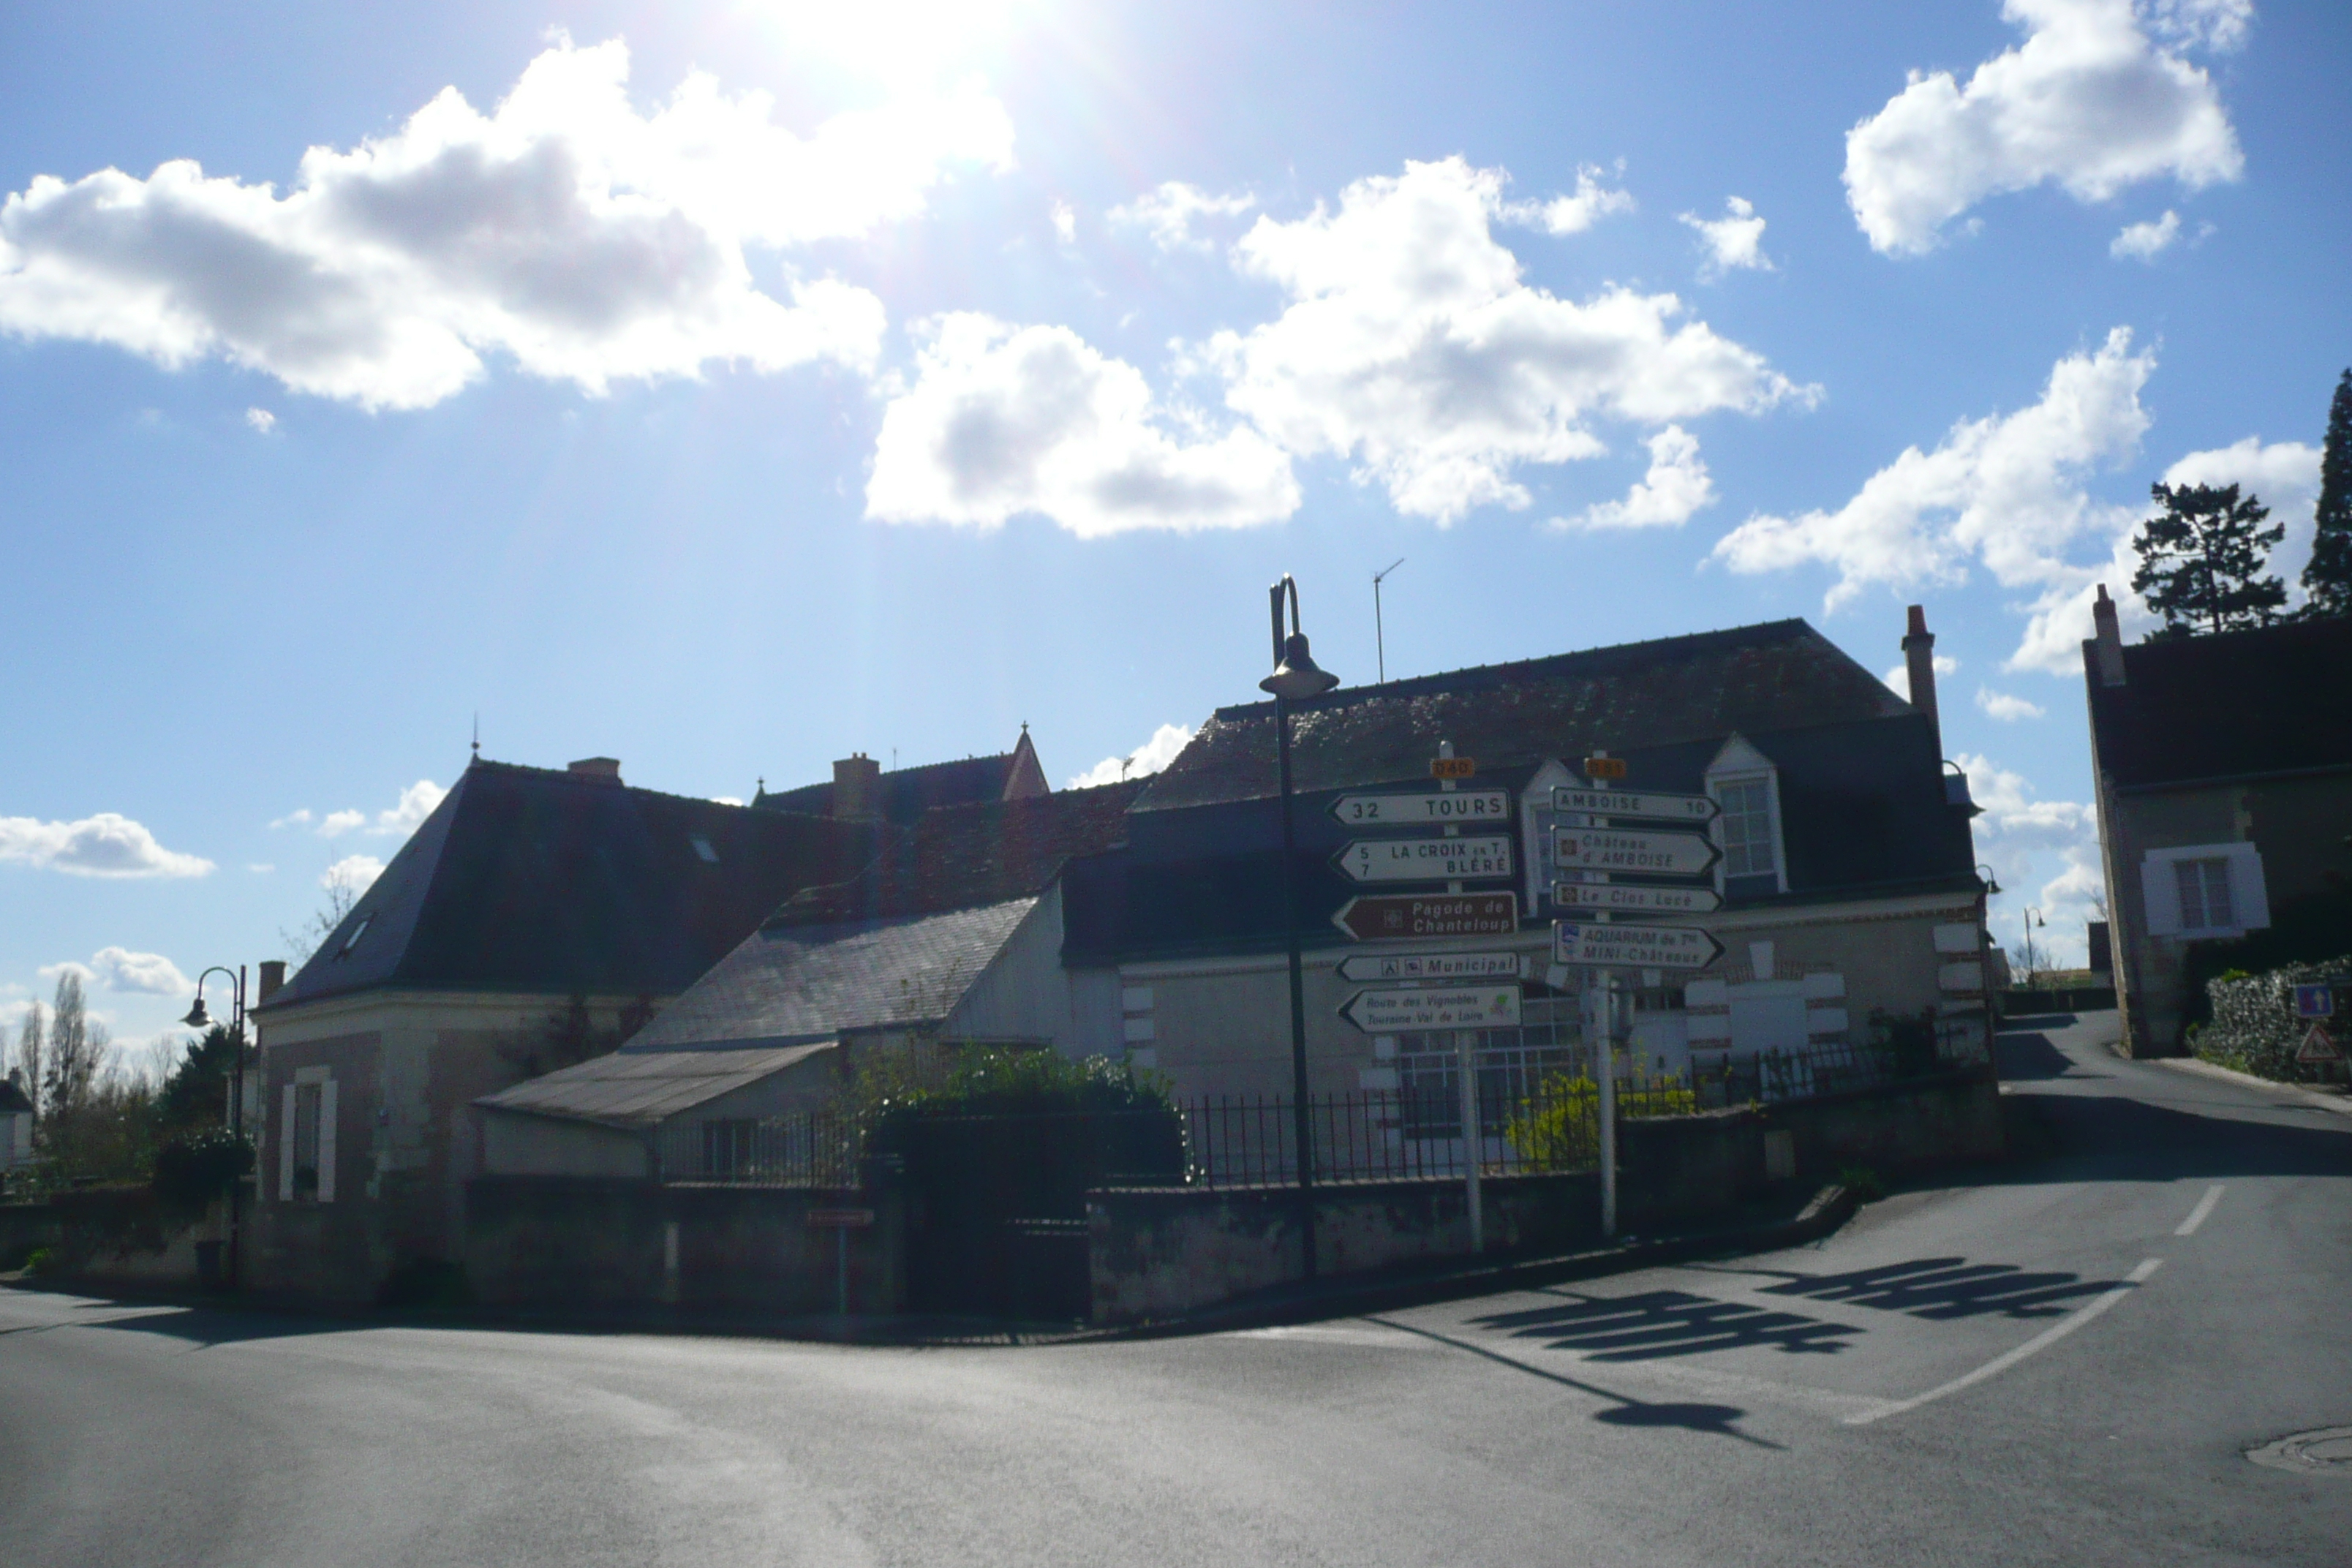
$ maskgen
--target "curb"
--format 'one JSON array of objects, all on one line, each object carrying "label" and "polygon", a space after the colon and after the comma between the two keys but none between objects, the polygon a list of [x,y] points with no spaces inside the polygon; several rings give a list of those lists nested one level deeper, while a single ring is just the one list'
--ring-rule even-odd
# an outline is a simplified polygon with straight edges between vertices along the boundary
[{"label": "curb", "polygon": [[2343,1115],[2352,1115],[2352,1097],[2322,1093],[2296,1085],[2254,1076],[2196,1058],[2177,1057],[2150,1058],[2155,1065],[2282,1095]]}]

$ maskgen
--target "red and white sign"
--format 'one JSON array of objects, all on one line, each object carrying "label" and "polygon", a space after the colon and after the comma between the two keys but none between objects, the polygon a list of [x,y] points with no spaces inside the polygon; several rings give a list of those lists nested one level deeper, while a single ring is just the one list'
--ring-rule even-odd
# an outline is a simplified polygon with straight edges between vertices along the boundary
[{"label": "red and white sign", "polygon": [[2306,1033],[2294,1058],[2301,1065],[2321,1064],[2343,1061],[2344,1054],[2324,1025],[2314,1023]]}]

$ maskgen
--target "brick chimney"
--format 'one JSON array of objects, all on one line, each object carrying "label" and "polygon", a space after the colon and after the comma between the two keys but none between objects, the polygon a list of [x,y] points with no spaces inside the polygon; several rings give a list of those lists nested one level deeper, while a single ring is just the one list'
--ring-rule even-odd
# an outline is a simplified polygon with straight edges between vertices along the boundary
[{"label": "brick chimney", "polygon": [[622,784],[620,761],[614,758],[599,756],[577,760],[569,763],[567,771],[572,775],[607,781],[616,784]]},{"label": "brick chimney", "polygon": [[1906,658],[1910,702],[1928,718],[1938,757],[1942,752],[1933,658],[1934,637],[1927,628],[1923,605],[1909,605],[1907,629],[1901,645]]},{"label": "brick chimney", "polygon": [[881,816],[880,770],[878,762],[861,753],[853,753],[851,757],[835,762],[831,815],[840,820],[877,821]]},{"label": "brick chimney", "polygon": [[2104,584],[2099,584],[2093,607],[2094,637],[2085,645],[2089,666],[2102,685],[2117,686],[2126,682],[2117,611]]},{"label": "brick chimney", "polygon": [[257,1003],[267,1003],[286,983],[287,962],[281,960],[259,961],[257,967],[258,976]]}]

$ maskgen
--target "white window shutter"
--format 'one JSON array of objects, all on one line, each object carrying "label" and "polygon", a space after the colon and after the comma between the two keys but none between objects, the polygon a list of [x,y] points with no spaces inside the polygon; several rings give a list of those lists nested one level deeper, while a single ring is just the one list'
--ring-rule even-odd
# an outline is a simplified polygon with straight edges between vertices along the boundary
[{"label": "white window shutter", "polygon": [[318,1153],[319,1163],[317,1198],[320,1203],[331,1202],[335,1198],[337,1085],[331,1078],[320,1085]]},{"label": "white window shutter", "polygon": [[281,1201],[291,1201],[293,1196],[298,1089],[290,1081],[282,1090],[281,1117],[278,1133],[278,1196]]},{"label": "white window shutter", "polygon": [[2172,858],[2159,858],[2152,854],[2143,861],[2141,880],[2147,931],[2150,935],[2178,935],[2181,930],[2178,863]]},{"label": "white window shutter", "polygon": [[2231,892],[2236,923],[2241,930],[2266,929],[2270,923],[2264,875],[2259,850],[2252,844],[2232,845],[2229,858]]}]

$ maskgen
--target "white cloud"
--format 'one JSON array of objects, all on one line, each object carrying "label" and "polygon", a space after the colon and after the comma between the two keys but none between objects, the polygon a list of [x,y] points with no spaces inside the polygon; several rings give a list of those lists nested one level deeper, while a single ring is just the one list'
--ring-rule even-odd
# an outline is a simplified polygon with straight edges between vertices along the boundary
[{"label": "white cloud", "polygon": [[709,797],[713,803],[740,807],[744,805],[743,800],[739,797],[722,795],[720,796]]},{"label": "white cloud", "polygon": [[2039,719],[2045,716],[2046,710],[2042,707],[2027,700],[2010,693],[1999,692],[1979,685],[1975,699],[1977,707],[1995,721],[2011,722],[2025,719]]},{"label": "white cloud", "polygon": [[2257,437],[2247,437],[2227,447],[2190,453],[2170,465],[2162,479],[2167,485],[2240,485],[2243,492],[2259,498],[2270,510],[2272,522],[2285,524],[2287,533],[2271,555],[2270,569],[2287,580],[2292,603],[2300,604],[2305,596],[2298,579],[2311,551],[2321,479],[2322,449],[2298,442],[2262,443]]},{"label": "white cloud", "polygon": [[[1819,562],[1840,573],[1825,601],[1832,610],[1873,584],[1899,587],[1962,582],[1975,558],[2005,587],[2041,589],[2024,640],[2009,667],[2065,668],[2052,630],[2078,595],[2085,604],[2101,570],[2069,563],[2064,553],[2072,541],[2089,534],[2106,551],[2137,514],[2093,500],[2084,486],[2089,471],[2129,457],[2148,424],[2137,395],[2156,365],[2153,351],[2133,353],[2129,331],[2118,327],[2096,351],[2073,353],[2055,363],[2040,402],[2014,413],[1958,423],[1931,453],[1912,447],[1870,478],[1842,509],[1791,517],[1754,515],[1718,542],[1713,555],[1738,573],[1756,574]],[[2062,650],[2079,664],[2078,648]]]},{"label": "white cloud", "polygon": [[1050,216],[1058,241],[1065,246],[1074,245],[1076,237],[1076,216],[1074,209],[1067,202],[1057,200],[1052,205]]},{"label": "white cloud", "polygon": [[[1884,684],[1906,700],[1909,700],[1908,665],[1898,665],[1884,672],[1881,678]],[[1932,670],[1938,679],[1956,673],[1960,667],[1959,661],[1954,657],[1938,654],[1932,657]]]},{"label": "white cloud", "polygon": [[142,180],[110,168],[70,184],[44,174],[0,207],[0,331],[110,343],[173,367],[216,355],[271,375],[291,389],[382,409],[432,405],[480,376],[485,354],[507,354],[524,371],[600,393],[614,380],[695,374],[714,362],[773,371],[821,358],[868,368],[878,352],[885,313],[871,292],[831,279],[786,277],[788,302],[755,287],[744,252],[857,236],[922,211],[929,192],[959,162],[1008,165],[1013,134],[1002,107],[977,89],[839,114],[803,137],[773,123],[766,94],[725,95],[710,77],[694,74],[648,114],[629,101],[627,49],[617,40],[582,49],[562,39],[536,58],[489,117],[446,89],[394,133],[346,152],[311,147],[287,195],[171,161]]},{"label": "white cloud", "polygon": [[430,779],[420,779],[404,790],[394,806],[378,814],[371,832],[377,835],[406,835],[419,826],[446,796],[448,792]]},{"label": "white cloud", "polygon": [[47,822],[26,817],[0,817],[0,863],[16,862],[71,874],[109,878],[180,878],[205,876],[215,868],[209,859],[164,849],[144,826],[114,813],[101,813],[73,822]]},{"label": "white cloud", "polygon": [[44,981],[54,982],[70,973],[79,980],[86,990],[94,984],[97,978],[95,971],[89,966],[73,960],[39,966],[35,973]]},{"label": "white cloud", "polygon": [[1585,231],[1602,216],[1633,211],[1636,205],[1632,195],[1622,189],[1604,188],[1599,183],[1603,171],[1591,164],[1579,167],[1575,193],[1541,202],[1506,204],[1498,214],[1507,221],[1541,229],[1554,236],[1567,236]]},{"label": "white cloud", "polygon": [[1980,64],[1963,89],[1949,72],[1913,73],[1905,90],[1848,133],[1844,182],[1857,222],[1877,251],[1917,255],[1936,247],[1943,226],[1988,196],[2054,183],[2080,202],[2100,202],[2136,184],[2170,174],[2189,190],[2239,177],[2243,163],[2238,142],[2210,77],[2179,55],[2183,47],[2230,47],[2242,39],[2251,5],[2162,4],[2137,11],[2132,0],[2005,0],[2001,14],[2027,32],[2025,42]]},{"label": "white cloud", "polygon": [[313,814],[307,808],[300,808],[268,824],[271,829],[310,825],[314,820]]},{"label": "white cloud", "polygon": [[1773,265],[1759,247],[1767,220],[1756,215],[1752,204],[1736,195],[1727,200],[1727,216],[1709,221],[1691,213],[1681,214],[1679,220],[1700,234],[1707,253],[1701,269],[1701,277],[1713,278],[1733,269],[1773,269]]},{"label": "white cloud", "polygon": [[1256,196],[1244,192],[1214,196],[1183,182],[1168,181],[1107,214],[1112,225],[1143,229],[1162,252],[1184,249],[1210,250],[1210,241],[1193,237],[1193,226],[1200,218],[1234,217],[1256,206]]},{"label": "white cloud", "polygon": [[1094,787],[1155,773],[1167,766],[1195,735],[1195,729],[1174,722],[1160,725],[1142,746],[1126,757],[1114,756],[1104,759],[1089,770],[1066,780],[1065,787],[1073,789]]},{"label": "white cloud", "polygon": [[890,521],[938,521],[994,527],[1014,514],[1040,513],[1084,538],[1149,527],[1184,530],[1257,524],[1290,516],[1300,501],[1287,456],[1246,426],[1218,434],[1157,403],[1140,374],[1123,361],[1107,358],[1065,327],[1014,327],[978,314],[958,313],[921,325],[916,383],[886,406],[866,493],[866,516]]},{"label": "white cloud", "polygon": [[271,863],[247,863],[246,868],[249,873],[257,874],[265,874],[275,872],[275,865]]},{"label": "white cloud", "polygon": [[354,854],[334,862],[320,878],[320,887],[331,889],[340,887],[347,888],[355,894],[367,889],[383,872],[385,863],[377,858],[362,854]]},{"label": "white cloud", "polygon": [[1652,460],[1644,478],[1633,486],[1624,500],[1596,503],[1574,521],[1573,525],[1590,529],[1620,529],[1677,526],[1717,499],[1708,471],[1699,458],[1699,443],[1678,426],[1670,425],[1646,441]]},{"label": "white cloud", "polygon": [[2048,927],[2034,931],[2037,951],[2047,941],[2063,963],[2080,963],[2084,922],[2095,916],[2094,901],[2104,891],[2095,810],[2084,803],[2039,799],[2027,779],[1979,754],[1962,752],[1955,758],[1969,777],[1971,797],[1985,811],[1973,824],[1978,847],[2004,889],[1991,914],[1995,941],[2010,946],[2012,963],[2018,962],[2019,921],[2028,905],[2039,910]]},{"label": "white cloud", "polygon": [[366,813],[353,809],[346,809],[328,814],[319,824],[317,830],[319,837],[331,838],[364,826],[367,821]]},{"label": "white cloud", "polygon": [[278,417],[268,410],[257,406],[247,408],[244,416],[245,422],[256,432],[264,436],[271,435],[277,430]]},{"label": "white cloud", "polygon": [[1506,214],[1501,171],[1475,169],[1457,156],[1352,184],[1329,208],[1285,224],[1262,216],[1234,249],[1242,271],[1277,283],[1292,300],[1279,319],[1245,333],[1218,332],[1202,360],[1228,378],[1227,402],[1296,456],[1355,456],[1360,480],[1381,482],[1398,510],[1447,522],[1478,504],[1525,507],[1532,498],[1511,476],[1516,466],[1595,458],[1607,448],[1586,426],[1596,416],[1655,426],[1717,409],[1757,412],[1785,399],[1812,396],[1770,370],[1761,356],[1695,322],[1669,325],[1683,307],[1673,294],[1643,295],[1616,286],[1580,304],[1525,285],[1516,256],[1494,238],[1490,224]]},{"label": "white cloud", "polygon": [[91,961],[91,968],[99,981],[110,990],[167,995],[192,994],[195,986],[165,955],[132,952],[119,946],[110,946],[100,951]]},{"label": "white cloud", "polygon": [[2117,258],[2131,258],[2147,262],[2172,245],[2179,237],[2181,226],[2177,213],[2168,209],[2159,219],[2132,224],[2122,229],[2109,246],[2110,256]]}]

